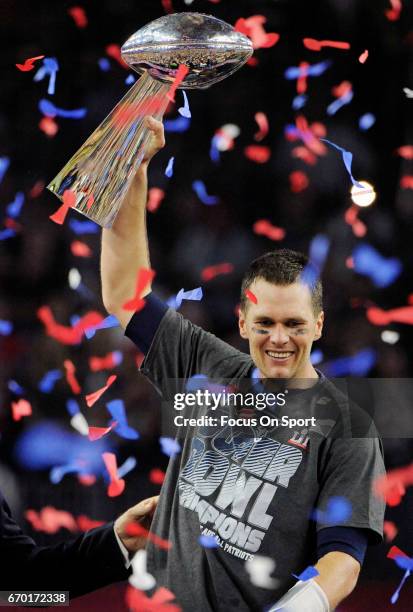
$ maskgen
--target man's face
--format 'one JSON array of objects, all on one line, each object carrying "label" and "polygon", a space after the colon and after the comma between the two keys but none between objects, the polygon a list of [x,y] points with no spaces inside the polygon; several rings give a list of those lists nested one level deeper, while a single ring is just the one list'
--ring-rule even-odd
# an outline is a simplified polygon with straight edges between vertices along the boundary
[{"label": "man's face", "polygon": [[239,322],[240,336],[249,341],[251,357],[263,378],[316,378],[317,375],[310,361],[310,354],[313,341],[321,337],[324,314],[315,315],[312,306],[310,290],[306,285],[297,282],[286,286],[275,285],[262,279],[256,279],[249,289],[257,297],[257,305],[249,300],[246,312],[240,311]]}]

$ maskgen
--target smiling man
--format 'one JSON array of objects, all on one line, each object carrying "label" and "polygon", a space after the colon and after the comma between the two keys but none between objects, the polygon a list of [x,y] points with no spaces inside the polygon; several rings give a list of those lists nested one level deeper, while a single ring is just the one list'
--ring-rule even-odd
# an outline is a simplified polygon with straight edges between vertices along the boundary
[{"label": "smiling man", "polygon": [[[152,156],[164,145],[163,124],[147,118],[152,137],[142,163],[112,228],[103,230],[101,262],[102,294],[107,311],[117,316],[127,335],[145,355],[141,370],[167,401],[187,390],[186,382],[199,373],[218,383],[243,386],[245,380],[264,388],[288,386],[288,398],[282,410],[296,423],[313,418],[318,427],[258,427],[252,426],[218,428],[197,425],[177,432],[181,450],[171,457],[152,526],[153,531],[173,544],[168,552],[148,543],[148,568],[159,584],[171,588],[184,611],[261,611],[264,607],[287,612],[327,612],[333,609],[354,589],[368,543],[381,541],[385,505],[372,494],[372,481],[384,472],[380,442],[376,436],[352,437],[350,408],[346,396],[311,365],[310,353],[313,342],[321,337],[323,322],[321,281],[305,281],[315,277],[305,255],[284,249],[263,255],[251,264],[242,283],[239,325],[241,336],[249,341],[250,355],[241,352],[183,318],[177,311],[168,308],[147,287],[145,308],[133,314],[122,307],[134,295],[138,269],[150,268],[145,216],[147,193],[147,166]],[[311,565],[315,565],[317,576],[296,582],[293,576]],[[272,569],[257,573],[252,564],[264,556]],[[200,417],[207,414],[205,406],[193,407],[189,416]],[[208,546],[201,546],[200,535],[205,536]],[[264,409],[273,415],[277,407]]]}]

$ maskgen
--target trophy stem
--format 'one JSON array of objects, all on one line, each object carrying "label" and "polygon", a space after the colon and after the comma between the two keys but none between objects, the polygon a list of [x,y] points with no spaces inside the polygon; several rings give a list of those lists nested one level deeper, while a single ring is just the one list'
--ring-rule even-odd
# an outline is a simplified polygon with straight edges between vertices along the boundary
[{"label": "trophy stem", "polygon": [[152,78],[149,73],[145,72],[67,163],[47,187],[53,193],[63,201],[64,190],[72,190],[76,195],[76,203],[73,208],[103,227],[111,227],[129,187],[132,179],[143,158],[145,149],[151,133],[143,124],[144,117],[149,114],[160,121],[169,103],[167,96],[170,86]]}]

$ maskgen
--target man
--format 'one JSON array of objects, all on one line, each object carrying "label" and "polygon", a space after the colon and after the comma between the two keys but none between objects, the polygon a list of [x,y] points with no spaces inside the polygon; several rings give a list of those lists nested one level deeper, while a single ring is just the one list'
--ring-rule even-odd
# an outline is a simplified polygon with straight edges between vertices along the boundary
[{"label": "man", "polygon": [[[138,269],[150,267],[145,219],[147,188],[147,168],[151,158],[164,144],[162,123],[150,118],[145,119],[153,138],[112,229],[103,229],[101,263],[103,301],[109,313],[116,315],[129,336],[146,355],[141,370],[166,398],[185,389],[185,381],[200,373],[215,381],[236,382],[252,378],[257,370],[266,391],[277,387],[277,381],[288,381],[288,397],[285,410],[290,416],[314,418],[315,427],[293,430],[283,427],[238,430],[227,426],[217,433],[208,427],[196,426],[183,434],[181,453],[171,458],[152,527],[159,536],[170,539],[173,546],[167,553],[150,546],[148,550],[148,568],[160,584],[170,588],[185,611],[196,609],[204,611],[260,610],[269,605],[288,612],[326,612],[336,607],[355,587],[367,544],[382,539],[384,505],[371,494],[372,480],[384,471],[380,443],[377,438],[347,438],[351,415],[344,395],[311,366],[310,353],[313,341],[320,338],[324,320],[321,283],[304,281],[312,272],[304,255],[286,250],[267,254],[251,263],[242,285],[239,327],[241,336],[249,342],[250,356],[240,352],[196,326],[165,305],[146,289],[146,306],[134,315],[121,307],[134,296]],[[247,562],[257,555],[273,558],[276,566],[265,588],[249,577]],[[292,573],[297,574],[313,563],[319,574],[311,580],[294,583]],[[199,542],[199,534],[215,536],[218,548],[203,548]],[[337,498],[348,508],[332,517],[326,508]],[[192,414],[205,415],[204,406],[197,406]]]},{"label": "man", "polygon": [[129,535],[126,527],[136,522],[148,528],[150,524],[157,502],[157,497],[150,498],[141,502],[129,509],[115,521],[88,531],[74,540],[54,546],[39,546],[28,536],[24,534],[19,526],[14,520],[6,500],[0,491],[0,551],[2,562],[1,567],[0,590],[10,591],[15,590],[28,590],[69,591],[70,598],[79,596],[117,581],[126,580],[130,573],[128,556],[143,548],[145,544],[145,538]]}]

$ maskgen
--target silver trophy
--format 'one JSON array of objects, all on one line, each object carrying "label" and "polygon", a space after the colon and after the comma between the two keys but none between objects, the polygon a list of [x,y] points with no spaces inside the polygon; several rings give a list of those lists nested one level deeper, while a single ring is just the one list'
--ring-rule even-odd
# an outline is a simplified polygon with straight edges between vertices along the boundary
[{"label": "silver trophy", "polygon": [[142,160],[151,133],[143,124],[144,116],[150,115],[160,120],[169,104],[168,94],[181,64],[190,69],[178,87],[185,89],[207,88],[236,71],[246,62],[253,52],[251,41],[222,20],[203,14],[185,12],[164,16],[146,25],[130,37],[121,49],[122,58],[133,70],[142,75],[112,111],[96,129],[47,187],[62,200],[65,189],[74,192],[76,200],[73,208],[103,227],[111,227],[128,189],[133,176]]}]

